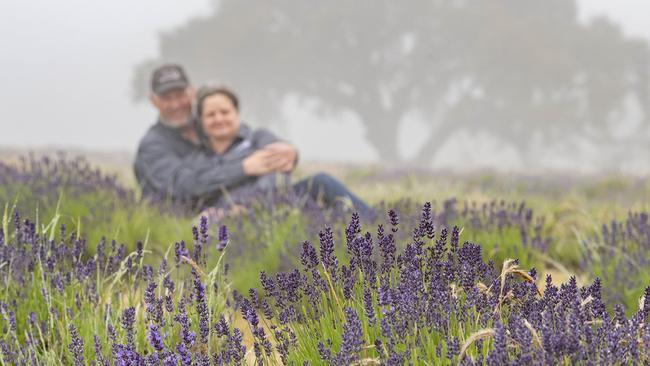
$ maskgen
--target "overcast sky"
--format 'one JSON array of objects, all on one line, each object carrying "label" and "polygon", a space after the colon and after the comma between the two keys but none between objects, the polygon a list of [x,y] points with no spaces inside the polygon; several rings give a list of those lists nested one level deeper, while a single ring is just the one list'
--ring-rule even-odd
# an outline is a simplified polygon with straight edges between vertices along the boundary
[{"label": "overcast sky", "polygon": [[[146,102],[135,104],[131,101],[130,81],[134,66],[141,61],[157,54],[158,34],[184,23],[189,19],[211,11],[210,0],[114,0],[110,1],[88,0],[10,0],[3,1],[0,19],[0,147],[38,147],[51,146],[133,151],[140,137],[156,117],[154,111]],[[644,37],[650,40],[650,1],[634,0],[579,0],[581,18],[586,19],[598,15],[606,15],[622,25],[626,34]],[[290,122],[285,132],[290,139],[310,133],[321,144],[330,133],[334,137],[337,129],[323,121],[297,125]],[[362,130],[361,126],[351,118],[338,122],[347,128],[346,141],[339,141],[340,146],[348,144],[357,152],[359,160],[374,160],[375,154],[368,148],[359,148]],[[342,160],[346,153],[324,152],[314,148],[310,138],[306,136],[299,145],[305,158]],[[304,111],[293,110],[288,118],[308,118]]]}]

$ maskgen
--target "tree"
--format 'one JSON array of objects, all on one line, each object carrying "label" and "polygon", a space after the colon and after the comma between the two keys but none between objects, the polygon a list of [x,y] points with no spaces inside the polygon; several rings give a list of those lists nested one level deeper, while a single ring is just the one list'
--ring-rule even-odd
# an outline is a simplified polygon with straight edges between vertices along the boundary
[{"label": "tree", "polygon": [[136,70],[136,88],[141,96],[152,66],[163,60],[176,60],[186,65],[197,80],[221,79],[239,90],[245,102],[254,106],[257,118],[276,116],[283,97],[293,95],[304,100],[317,100],[321,114],[354,111],[365,124],[367,139],[377,150],[382,161],[399,162],[396,136],[407,113],[419,112],[431,127],[431,133],[414,160],[419,164],[429,164],[446,138],[462,130],[486,133],[515,146],[525,155],[534,140],[547,144],[563,141],[568,136],[581,136],[597,141],[611,141],[611,131],[621,110],[630,98],[635,99],[644,112],[644,127],[650,120],[649,76],[650,53],[645,42],[625,38],[614,24],[603,19],[586,25],[578,23],[575,2],[566,0],[504,0],[496,2],[425,0],[402,2],[379,0],[308,2],[281,0],[222,0],[215,3],[215,12],[162,36],[160,59],[145,62]]}]

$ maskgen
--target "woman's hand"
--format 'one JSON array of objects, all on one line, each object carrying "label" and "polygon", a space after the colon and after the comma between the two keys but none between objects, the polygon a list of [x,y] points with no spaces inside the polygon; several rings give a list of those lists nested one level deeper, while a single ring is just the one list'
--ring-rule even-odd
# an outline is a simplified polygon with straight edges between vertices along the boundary
[{"label": "woman's hand", "polygon": [[278,164],[277,170],[281,172],[286,173],[291,171],[295,168],[295,164],[297,160],[298,153],[296,148],[292,145],[288,143],[280,142],[276,142],[268,145],[263,148],[272,152],[273,159],[277,160]]},{"label": "woman's hand", "polygon": [[242,165],[244,173],[248,176],[259,176],[267,174],[275,170],[279,169],[281,163],[275,159],[272,152],[262,149],[256,151],[250,155],[242,161]]},{"label": "woman's hand", "polygon": [[263,148],[256,151],[245,159],[242,163],[245,174],[251,176],[258,176],[267,174],[274,171],[283,172],[290,172],[294,168],[297,156],[297,150],[293,145],[286,143],[279,142],[267,145]]}]

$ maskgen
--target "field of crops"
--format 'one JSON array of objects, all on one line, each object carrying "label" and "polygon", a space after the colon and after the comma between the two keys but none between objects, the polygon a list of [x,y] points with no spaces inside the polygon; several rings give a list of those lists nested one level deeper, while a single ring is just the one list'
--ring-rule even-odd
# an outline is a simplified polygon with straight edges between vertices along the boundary
[{"label": "field of crops", "polygon": [[0,164],[0,207],[3,211],[0,232],[0,365],[275,365],[447,365],[650,364],[650,184],[647,180],[615,177],[584,178],[435,175],[377,171],[358,167],[339,175],[376,208],[377,218],[362,219],[350,209],[324,209],[306,200],[280,196],[254,204],[245,211],[212,222],[164,202],[141,202],[134,190],[81,160],[55,156]]}]

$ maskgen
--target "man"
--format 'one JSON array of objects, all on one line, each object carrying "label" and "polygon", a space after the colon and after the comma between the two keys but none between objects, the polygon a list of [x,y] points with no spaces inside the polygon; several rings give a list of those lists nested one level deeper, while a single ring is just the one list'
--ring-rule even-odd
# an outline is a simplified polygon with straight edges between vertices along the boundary
[{"label": "man", "polygon": [[[195,90],[191,85],[184,70],[179,65],[167,64],[156,69],[152,75],[150,100],[159,112],[159,119],[148,131],[139,143],[134,168],[136,177],[142,189],[143,196],[162,198],[170,198],[175,202],[189,203],[202,209],[206,200],[216,202],[213,198],[227,191],[249,192],[246,186],[262,177],[272,176],[275,172],[288,173],[292,171],[296,164],[298,153],[296,148],[289,143],[280,141],[270,133],[255,136],[257,140],[264,141],[261,147],[244,154],[236,153],[245,145],[244,140],[239,140],[242,145],[219,154],[203,153],[201,137],[197,128],[198,124],[192,112],[192,103],[195,98]],[[320,174],[293,185],[295,192],[308,194],[314,198],[321,197],[329,206],[341,197],[348,197],[362,214],[371,214],[371,209],[332,177],[326,174]],[[237,130],[237,137],[243,134],[244,130]]]}]

